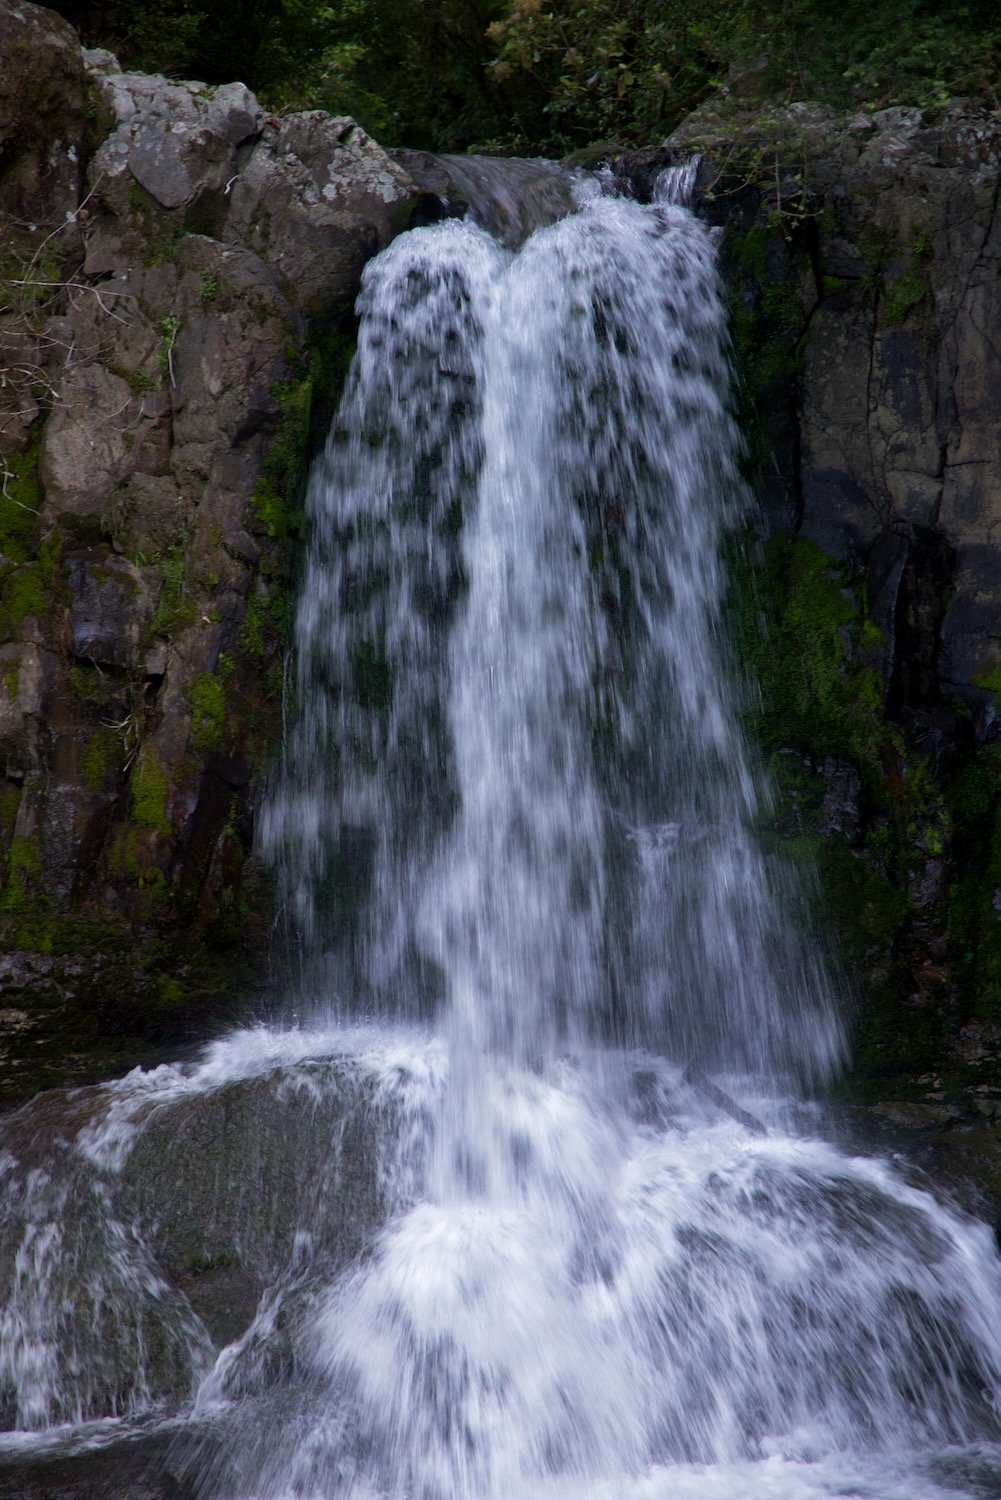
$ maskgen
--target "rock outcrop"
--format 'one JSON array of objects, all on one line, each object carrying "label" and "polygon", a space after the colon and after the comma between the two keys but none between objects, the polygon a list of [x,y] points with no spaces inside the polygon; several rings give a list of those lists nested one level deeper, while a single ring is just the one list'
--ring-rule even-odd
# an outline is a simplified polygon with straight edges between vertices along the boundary
[{"label": "rock outcrop", "polygon": [[[787,461],[782,487],[768,496],[772,524],[798,533],[854,567],[866,568],[872,616],[889,633],[887,665],[891,669],[901,588],[906,571],[942,565],[917,551],[933,537],[950,576],[938,631],[937,691],[942,698],[953,693],[977,712],[994,705],[977,680],[1001,665],[1001,556],[996,545],[1001,519],[1001,431],[997,395],[1001,342],[1001,308],[996,293],[1001,267],[1001,120],[963,106],[933,112],[897,107],[846,121],[805,109],[789,112],[769,150],[759,135],[761,159],[781,162],[780,177],[760,198],[766,219],[772,217],[777,239],[809,238],[810,265],[790,279],[780,258],[765,269],[803,299],[803,327],[785,330],[800,337],[800,367],[795,372],[797,442]],[[733,188],[732,168],[722,168],[717,189]],[[680,138],[686,142],[702,132],[693,121]],[[939,578],[932,592],[945,595]]]},{"label": "rock outcrop", "polygon": [[252,865],[254,803],[278,738],[292,551],[311,436],[322,430],[353,337],[352,308],[364,262],[412,219],[422,192],[353,121],[313,112],[272,118],[241,83],[215,88],[123,73],[108,52],[84,53],[70,26],[33,4],[0,4],[0,236],[3,284],[0,341],[0,947],[9,951],[0,978],[0,1044],[19,1036],[36,1055],[50,1022],[91,1046],[98,1031],[158,1031],[221,996],[247,960],[260,960],[272,911]]}]

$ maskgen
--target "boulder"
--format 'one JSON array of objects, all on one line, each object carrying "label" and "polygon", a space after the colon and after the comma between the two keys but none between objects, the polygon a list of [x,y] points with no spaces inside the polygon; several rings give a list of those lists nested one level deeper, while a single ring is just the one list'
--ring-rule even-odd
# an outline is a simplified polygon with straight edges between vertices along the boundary
[{"label": "boulder", "polygon": [[[266,1059],[251,1033],[221,1046],[221,1068],[165,1066],[135,1073],[118,1085],[46,1093],[0,1122],[3,1210],[0,1216],[0,1307],[6,1338],[0,1354],[0,1425],[26,1427],[106,1416],[163,1402],[176,1408],[208,1372],[219,1349],[243,1338],[266,1293],[271,1305],[301,1293],[301,1247],[307,1243],[314,1292],[360,1254],[390,1210],[384,1150],[393,1151],[410,1084],[403,1072],[394,1083],[380,1078],[363,1059],[325,1052],[290,1063]],[[41,1222],[52,1228],[41,1259],[28,1255]]]},{"label": "boulder", "polygon": [[346,290],[356,288],[364,263],[408,223],[419,194],[412,180],[354,121],[314,111],[291,115],[267,125],[230,190],[219,237],[248,245],[274,270],[283,289],[308,317],[328,316],[344,310]]},{"label": "boulder", "polygon": [[160,77],[120,72],[108,53],[107,59],[91,59],[91,67],[116,122],[115,129],[100,147],[89,167],[89,181],[107,193],[108,185],[131,176],[162,208],[171,210],[189,206],[202,196],[223,189],[236,169],[236,148],[260,132],[264,114],[253,95],[241,84],[232,84],[212,92],[199,83],[174,83]]}]

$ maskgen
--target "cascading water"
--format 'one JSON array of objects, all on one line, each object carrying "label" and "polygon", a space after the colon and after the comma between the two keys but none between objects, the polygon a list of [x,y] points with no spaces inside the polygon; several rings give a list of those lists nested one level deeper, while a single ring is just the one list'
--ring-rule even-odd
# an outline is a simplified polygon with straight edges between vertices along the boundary
[{"label": "cascading water", "polygon": [[[282,863],[286,911],[304,952],[296,1028],[238,1033],[191,1066],[160,1069],[72,1097],[55,1124],[29,1106],[0,1143],[10,1203],[0,1388],[21,1428],[180,1405],[185,1492],[210,1500],[558,1500],[997,1496],[1001,1482],[1001,1277],[989,1232],[904,1182],[882,1161],[847,1157],[803,1127],[796,1089],[830,1074],[843,1044],[829,989],[792,919],[794,901],[753,841],[758,788],[732,713],[720,623],[721,539],[742,508],[712,243],[671,180],[651,207],[592,192],[574,213],[511,250],[464,222],[404,234],[365,273],[358,356],[309,500],[313,530],[297,624],[299,706],[284,778],[266,813],[265,840]],[[258,1304],[235,1332],[212,1325],[179,1265],[236,1265]],[[185,1177],[194,1142],[217,1163],[210,1191]],[[126,1336],[104,1361],[95,1358],[102,1310]],[[192,1252],[183,1205],[198,1202],[200,1242]],[[161,1195],[169,1175],[182,1210]]]},{"label": "cascading water", "polygon": [[[415,1017],[436,1006],[498,1053],[523,1061],[607,1031],[706,1064],[823,1076],[840,1050],[839,1031],[822,981],[782,933],[761,857],[749,833],[757,795],[727,701],[719,636],[720,536],[737,511],[736,436],[727,405],[722,313],[709,235],[685,209],[597,197],[511,254],[472,225],[451,223],[400,238],[365,277],[358,359],[310,499],[313,535],[298,619],[300,713],[285,784],[268,812],[266,839],[287,847],[288,900],[309,939],[334,947],[334,989],[355,998],[361,981],[378,1011]],[[338,908],[345,886],[370,888],[359,913]]]}]

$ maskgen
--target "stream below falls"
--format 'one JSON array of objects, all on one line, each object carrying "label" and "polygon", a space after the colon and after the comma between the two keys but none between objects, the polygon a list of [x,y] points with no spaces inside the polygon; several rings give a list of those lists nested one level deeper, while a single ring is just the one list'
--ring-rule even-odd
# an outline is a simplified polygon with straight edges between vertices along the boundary
[{"label": "stream below falls", "polygon": [[[296,679],[284,768],[261,817],[298,963],[285,1021],[235,1030],[191,1061],[37,1099],[0,1122],[0,1495],[113,1494],[196,1500],[910,1500],[1001,1496],[1001,1271],[991,1232],[889,1161],[844,1147],[817,1097],[845,1056],[839,1007],[796,886],[753,836],[766,790],[739,728],[741,682],[721,631],[722,541],[746,516],[713,239],[683,203],[684,173],[667,174],[650,206],[581,182],[577,211],[510,247],[470,222],[450,221],[401,235],[365,271],[358,352],[308,499],[311,530],[296,624]],[[58,1488],[73,1461],[99,1476],[91,1489]],[[16,1486],[51,1465],[48,1490]]]}]

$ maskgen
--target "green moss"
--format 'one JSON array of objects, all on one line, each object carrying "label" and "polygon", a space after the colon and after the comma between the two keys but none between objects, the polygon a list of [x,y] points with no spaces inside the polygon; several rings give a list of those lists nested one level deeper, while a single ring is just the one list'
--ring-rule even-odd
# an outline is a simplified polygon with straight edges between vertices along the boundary
[{"label": "green moss", "polygon": [[11,840],[7,855],[5,888],[0,899],[0,909],[8,912],[16,911],[33,900],[43,900],[42,885],[42,865],[40,849],[34,837],[15,835]]},{"label": "green moss", "polygon": [[154,201],[143,186],[135,178],[130,175],[127,193],[129,205],[134,211],[139,212],[155,209]]},{"label": "green moss", "polygon": [[15,702],[18,696],[20,673],[17,663],[7,666],[3,674],[4,689],[10,702]]},{"label": "green moss", "polygon": [[891,232],[870,220],[863,228],[859,237],[859,246],[866,271],[866,282],[870,287],[880,285],[886,270],[893,258],[896,248],[895,239]]},{"label": "green moss", "polygon": [[308,376],[302,379],[280,382],[272,388],[280,413],[279,425],[252,497],[253,510],[267,535],[283,546],[302,531],[300,504],[307,474],[313,380]]},{"label": "green moss", "polygon": [[58,532],[53,530],[39,545],[35,560],[17,567],[7,573],[0,582],[0,633],[11,639],[26,618],[43,619],[50,607],[57,591],[55,587],[55,570],[61,552],[62,540]]},{"label": "green moss", "polygon": [[184,579],[184,551],[182,542],[174,542],[157,561],[162,581],[162,595],[172,600],[176,599],[183,593]]},{"label": "green moss", "polygon": [[181,225],[169,225],[165,232],[154,243],[150,251],[149,264],[172,264],[177,260],[182,244],[187,232]]},{"label": "green moss", "polygon": [[247,603],[246,613],[239,640],[241,651],[256,660],[284,652],[290,644],[294,604],[288,589],[273,585],[252,593]]},{"label": "green moss", "polygon": [[155,355],[156,361],[160,367],[163,383],[173,383],[173,353],[181,326],[181,319],[175,315],[166,315],[160,319],[158,324],[159,340]]},{"label": "green moss", "polygon": [[336,323],[313,330],[304,355],[294,348],[287,351],[292,372],[287,380],[276,383],[271,390],[280,412],[277,430],[252,499],[252,508],[265,533],[283,547],[299,538],[302,532],[301,507],[312,449],[326,432],[356,346],[355,330]]},{"label": "green moss", "polygon": [[726,238],[723,265],[741,425],[748,442],[747,462],[752,475],[762,472],[770,459],[771,447],[766,414],[775,407],[776,389],[792,381],[800,368],[807,312],[796,286],[796,260],[806,255],[797,234],[790,239],[766,225],[756,224],[743,234],[729,233]]},{"label": "green moss", "polygon": [[102,708],[115,701],[119,696],[118,688],[111,678],[95,667],[87,667],[77,664],[68,669],[66,676],[67,686],[74,695],[83,701]]},{"label": "green moss", "polygon": [[1001,746],[987,746],[975,761],[958,770],[947,790],[955,826],[952,866],[953,874],[948,895],[947,947],[965,998],[964,1010],[973,1017],[994,1024],[1001,1022],[1001,913],[995,907],[996,894],[1001,887]]},{"label": "green moss", "polygon": [[976,675],[972,680],[974,685],[997,694],[1001,694],[1001,661],[994,668]]},{"label": "green moss", "polygon": [[8,782],[0,783],[0,855],[6,857],[9,852],[15,832],[18,813],[20,808],[22,792],[20,787]]},{"label": "green moss", "polygon": [[134,764],[131,777],[132,807],[133,820],[137,825],[165,834],[170,834],[170,825],[167,810],[168,780],[165,770],[155,752],[150,746],[145,746]]},{"label": "green moss", "polygon": [[338,400],[341,394],[357,345],[357,336],[355,327],[336,323],[311,331],[307,353],[307,357],[313,390],[312,429],[312,441],[316,447],[327,433]]},{"label": "green moss", "polygon": [[761,567],[743,580],[742,589],[750,591],[735,625],[761,691],[755,734],[768,750],[790,745],[808,754],[844,757],[858,766],[871,799],[881,808],[889,802],[888,764],[902,749],[899,735],[887,724],[883,712],[883,687],[873,660],[881,637],[864,616],[860,590],[838,563],[806,540],[778,535],[769,540],[762,552]]},{"label": "green moss", "polygon": [[94,733],[88,742],[84,755],[84,783],[91,790],[104,790],[110,779],[117,771],[123,758],[122,751],[122,742],[116,732],[103,724]]},{"label": "green moss", "polygon": [[156,614],[150,628],[150,634],[169,638],[193,624],[197,617],[197,608],[194,599],[187,597],[185,553],[183,541],[176,541],[159,557],[154,560],[160,571],[162,583]]},{"label": "green moss", "polygon": [[177,979],[169,975],[161,974],[157,980],[157,1004],[161,1009],[176,1010],[184,1004],[188,997],[184,987]]},{"label": "green moss", "polygon": [[192,738],[197,749],[204,751],[218,749],[223,746],[225,739],[226,711],[226,697],[222,682],[216,675],[202,672],[196,679],[193,685],[191,697],[192,719]]},{"label": "green moss", "polygon": [[[133,394],[138,397],[157,388],[157,381],[147,374],[143,367],[131,368],[119,362],[109,362],[108,368],[111,372],[127,382]],[[134,438],[133,434],[125,433],[126,440],[130,435]]]},{"label": "green moss", "polygon": [[39,516],[44,497],[40,481],[38,463],[41,429],[40,424],[31,446],[24,454],[7,455],[0,460],[0,554],[18,563],[29,562],[35,554],[40,523]]},{"label": "green moss", "polygon": [[38,564],[26,564],[9,572],[0,583],[0,634],[9,639],[14,638],[22,622],[30,616],[41,619],[46,612],[47,602],[42,571]]},{"label": "green moss", "polygon": [[923,266],[913,264],[908,270],[887,285],[884,296],[880,304],[879,319],[881,326],[888,329],[897,328],[905,322],[909,314],[924,301],[930,292],[929,280]]},{"label": "green moss", "polygon": [[[806,540],[777,536],[749,556],[735,557],[729,610],[732,633],[760,691],[748,696],[747,730],[765,751],[776,800],[762,832],[766,845],[808,865],[819,877],[816,923],[833,931],[836,946],[864,996],[856,1018],[852,1090],[864,1093],[867,1079],[930,1066],[936,1049],[943,1050],[949,1013],[944,979],[939,995],[926,967],[920,985],[912,972],[920,942],[914,934],[927,918],[915,913],[911,879],[924,876],[929,861],[949,854],[956,814],[947,791],[936,785],[929,763],[911,750],[886,714],[884,685],[879,670],[882,634],[865,615],[862,581]],[[832,759],[857,767],[861,783],[859,831],[851,837],[822,832],[826,764]]]}]

